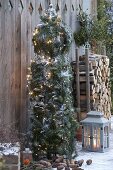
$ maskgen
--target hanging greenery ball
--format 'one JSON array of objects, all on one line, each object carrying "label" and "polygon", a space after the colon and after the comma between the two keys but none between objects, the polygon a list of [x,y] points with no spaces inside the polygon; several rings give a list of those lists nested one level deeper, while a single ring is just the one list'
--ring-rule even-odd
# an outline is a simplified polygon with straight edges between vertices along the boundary
[{"label": "hanging greenery ball", "polygon": [[71,42],[71,34],[69,30],[66,27],[61,20],[57,15],[54,9],[53,10],[51,3],[49,7],[49,8],[43,16],[41,16],[41,19],[42,23],[38,25],[35,29],[33,33],[33,37],[32,40],[34,48],[34,52],[39,55],[43,53],[45,56],[49,56],[54,57],[59,54],[63,55],[64,54],[68,52]]},{"label": "hanging greenery ball", "polygon": [[77,46],[80,46],[85,45],[88,40],[89,36],[88,35],[88,31],[86,27],[81,27],[79,31],[78,32],[74,32],[74,39]]}]

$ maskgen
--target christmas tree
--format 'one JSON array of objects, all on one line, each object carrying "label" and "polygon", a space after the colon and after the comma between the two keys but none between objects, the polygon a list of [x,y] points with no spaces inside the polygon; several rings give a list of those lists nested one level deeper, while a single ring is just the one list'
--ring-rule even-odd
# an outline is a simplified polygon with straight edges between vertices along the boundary
[{"label": "christmas tree", "polygon": [[31,67],[29,68],[28,83],[31,106],[32,112],[33,110],[31,121],[32,119],[32,143],[33,155],[35,160],[39,159],[45,156],[49,158],[57,154],[65,154],[70,160],[75,147],[75,133],[77,125],[75,118],[75,114],[73,106],[72,89],[72,81],[71,68],[68,55],[66,55],[69,49],[71,42],[71,35],[70,31],[66,27],[66,26],[57,15],[51,4],[50,4],[49,8],[41,18],[41,23],[36,27],[34,31],[32,40],[34,48],[35,56],[31,63]]}]

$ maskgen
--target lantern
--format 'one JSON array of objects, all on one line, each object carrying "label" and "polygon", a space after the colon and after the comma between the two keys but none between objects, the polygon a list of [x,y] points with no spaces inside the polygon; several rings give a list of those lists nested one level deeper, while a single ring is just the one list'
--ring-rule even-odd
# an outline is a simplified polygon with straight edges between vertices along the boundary
[{"label": "lantern", "polygon": [[84,150],[91,151],[104,152],[108,147],[109,149],[109,119],[108,121],[105,117],[104,119],[104,114],[101,112],[95,111],[91,111],[87,113],[87,118],[85,118],[85,119],[81,121],[82,125],[82,147]]}]

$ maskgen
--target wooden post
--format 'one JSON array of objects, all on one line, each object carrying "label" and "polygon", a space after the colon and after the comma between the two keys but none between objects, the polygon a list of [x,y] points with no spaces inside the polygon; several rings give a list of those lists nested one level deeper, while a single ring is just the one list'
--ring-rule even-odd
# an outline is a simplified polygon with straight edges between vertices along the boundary
[{"label": "wooden post", "polygon": [[88,45],[86,45],[85,52],[85,56],[86,56],[85,60],[86,70],[86,89],[87,103],[87,112],[91,111],[90,110],[90,83],[89,70],[89,49]]},{"label": "wooden post", "polygon": [[76,112],[77,110],[77,115],[78,123],[80,120],[80,116],[81,118],[80,113],[80,86],[79,73],[79,57],[78,48],[76,48],[76,95],[77,101],[77,105]]}]

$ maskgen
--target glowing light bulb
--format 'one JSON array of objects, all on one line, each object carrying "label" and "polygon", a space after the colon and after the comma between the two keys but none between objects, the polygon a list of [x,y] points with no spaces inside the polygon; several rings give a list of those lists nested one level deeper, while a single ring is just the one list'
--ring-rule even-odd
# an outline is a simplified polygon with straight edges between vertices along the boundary
[{"label": "glowing light bulb", "polygon": [[47,77],[48,76],[49,79],[51,77],[51,73],[48,73]]},{"label": "glowing light bulb", "polygon": [[48,40],[47,43],[48,44],[52,43],[52,40]]},{"label": "glowing light bulb", "polygon": [[60,32],[59,35],[63,35],[65,33]]},{"label": "glowing light bulb", "polygon": [[49,16],[49,19],[51,19],[51,16]]},{"label": "glowing light bulb", "polygon": [[50,56],[49,59],[50,60],[51,60]]},{"label": "glowing light bulb", "polygon": [[30,90],[29,95],[32,95],[34,93],[31,91]]},{"label": "glowing light bulb", "polygon": [[37,34],[39,32],[38,29],[35,29],[35,34]]},{"label": "glowing light bulb", "polygon": [[31,59],[31,63],[35,62],[35,60]]},{"label": "glowing light bulb", "polygon": [[31,75],[27,75],[27,80],[30,80],[32,76]]},{"label": "glowing light bulb", "polygon": [[30,78],[31,76],[32,75],[27,75],[27,78]]},{"label": "glowing light bulb", "polygon": [[42,84],[41,87],[40,85],[41,89],[43,88]]},{"label": "glowing light bulb", "polygon": [[35,40],[34,43],[35,47],[37,44]]},{"label": "glowing light bulb", "polygon": [[45,58],[45,56],[42,56],[43,61]]},{"label": "glowing light bulb", "polygon": [[26,83],[30,84],[32,82],[29,81]]},{"label": "glowing light bulb", "polygon": [[37,33],[33,32],[33,36],[37,35],[35,34]]},{"label": "glowing light bulb", "polygon": [[28,70],[31,70],[31,67],[28,67]]}]

